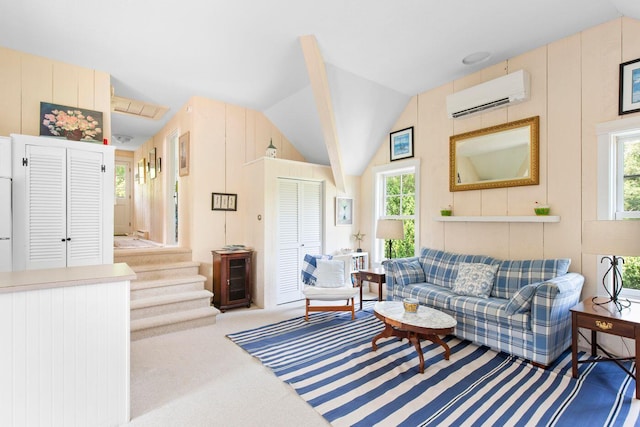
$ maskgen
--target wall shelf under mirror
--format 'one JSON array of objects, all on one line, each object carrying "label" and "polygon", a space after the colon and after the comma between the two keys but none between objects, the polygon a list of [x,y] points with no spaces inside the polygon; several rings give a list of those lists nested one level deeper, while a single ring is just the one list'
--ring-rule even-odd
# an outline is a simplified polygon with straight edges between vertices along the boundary
[{"label": "wall shelf under mirror", "polygon": [[434,216],[433,219],[440,222],[519,222],[542,223],[560,222],[560,216],[548,215],[539,215],[541,216],[532,215],[530,216]]}]

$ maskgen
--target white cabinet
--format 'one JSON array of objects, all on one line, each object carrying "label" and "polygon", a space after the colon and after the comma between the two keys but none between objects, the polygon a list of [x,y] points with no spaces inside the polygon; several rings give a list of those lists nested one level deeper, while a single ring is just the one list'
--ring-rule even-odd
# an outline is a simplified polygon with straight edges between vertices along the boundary
[{"label": "white cabinet", "polygon": [[14,270],[22,270],[104,264],[113,263],[113,184],[114,156],[113,147],[83,142],[71,142],[49,138],[12,135],[14,160],[13,164]]}]

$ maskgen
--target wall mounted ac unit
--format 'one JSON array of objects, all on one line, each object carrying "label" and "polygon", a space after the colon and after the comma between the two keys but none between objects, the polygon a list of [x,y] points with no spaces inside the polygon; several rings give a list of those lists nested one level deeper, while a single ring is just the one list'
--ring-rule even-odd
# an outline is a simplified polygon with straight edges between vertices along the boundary
[{"label": "wall mounted ac unit", "polygon": [[516,104],[525,101],[529,99],[530,83],[530,77],[528,72],[524,70],[519,70],[504,76],[460,91],[447,96],[447,110],[449,118],[454,118],[463,117],[491,110]]}]

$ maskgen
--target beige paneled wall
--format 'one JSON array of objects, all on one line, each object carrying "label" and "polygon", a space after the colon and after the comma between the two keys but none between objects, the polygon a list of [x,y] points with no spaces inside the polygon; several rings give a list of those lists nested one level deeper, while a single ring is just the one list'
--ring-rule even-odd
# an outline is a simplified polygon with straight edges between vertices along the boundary
[{"label": "beige paneled wall", "polygon": [[95,110],[103,113],[103,136],[111,141],[110,98],[110,77],[107,73],[84,68],[5,48],[0,46],[0,136],[15,133],[38,136],[40,129],[40,102],[50,102],[75,107]]},{"label": "beige paneled wall", "polygon": [[[396,130],[411,126],[415,126],[415,156],[421,158],[421,193],[420,244],[451,251],[487,254],[503,258],[568,257],[572,259],[571,271],[582,272],[587,277],[584,295],[596,293],[596,256],[581,254],[581,222],[596,218],[596,124],[617,119],[618,87],[618,69],[619,63],[640,57],[640,22],[623,17],[528,52],[414,97],[392,130]],[[536,115],[540,116],[540,184],[536,186],[457,192],[449,192],[448,181],[449,136]],[[524,103],[472,117],[453,120],[446,117],[446,95],[520,69],[526,69],[531,75],[531,99]],[[441,207],[451,204],[455,215],[530,215],[535,201],[550,203],[553,214],[561,216],[561,223],[447,223],[434,221]],[[373,166],[389,163],[388,142],[387,138],[361,178],[363,201],[370,209],[363,209],[362,224],[373,230]]]},{"label": "beige paneled wall", "polygon": [[[194,260],[201,263],[200,273],[208,277],[207,286],[211,290],[211,251],[227,244],[246,244],[249,198],[243,187],[243,165],[263,156],[271,138],[278,149],[278,157],[293,160],[305,160],[262,113],[222,102],[201,97],[192,97],[171,119],[163,129],[134,153],[134,164],[144,157],[147,162],[150,149],[156,148],[158,157],[166,159],[166,138],[176,130],[179,135],[190,132],[190,164],[188,176],[179,177],[179,245],[192,249]],[[135,230],[149,230],[151,241],[166,242],[167,195],[168,187],[166,169],[167,165],[163,163],[163,170],[154,181],[147,178],[145,184],[135,184]],[[237,194],[238,211],[211,211],[211,196],[212,192],[233,193]]]}]

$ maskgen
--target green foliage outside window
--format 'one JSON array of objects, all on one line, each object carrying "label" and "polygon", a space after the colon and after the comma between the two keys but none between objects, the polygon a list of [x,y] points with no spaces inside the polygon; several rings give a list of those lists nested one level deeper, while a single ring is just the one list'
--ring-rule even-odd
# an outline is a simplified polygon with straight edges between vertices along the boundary
[{"label": "green foliage outside window", "polygon": [[[624,143],[624,185],[623,189],[624,211],[629,212],[635,212],[640,211],[640,140],[631,142]],[[624,257],[625,261],[622,265],[624,288],[640,290],[640,257]],[[640,219],[628,219],[633,220],[640,221]]]},{"label": "green foliage outside window", "polygon": [[115,170],[115,198],[125,198],[126,194],[126,166],[122,165],[116,165]]},{"label": "green foliage outside window", "polygon": [[[392,257],[397,258],[414,256],[415,252],[415,220],[411,218],[415,215],[415,177],[413,173],[385,177],[385,213],[386,217],[395,217],[403,220],[405,237],[403,241],[393,240],[393,252]],[[384,241],[385,252],[388,245],[388,241]]]}]

